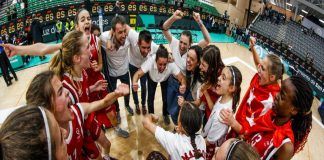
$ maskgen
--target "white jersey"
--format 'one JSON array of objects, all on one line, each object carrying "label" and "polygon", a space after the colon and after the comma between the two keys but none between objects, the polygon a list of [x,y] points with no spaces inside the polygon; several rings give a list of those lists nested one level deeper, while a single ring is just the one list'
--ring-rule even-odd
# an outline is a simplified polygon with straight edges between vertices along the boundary
[{"label": "white jersey", "polygon": [[[171,160],[195,160],[194,154],[193,150],[194,150],[191,144],[190,137],[189,137],[185,135],[176,133],[172,133],[168,131],[166,131],[162,128],[158,126],[157,126],[155,134],[155,136],[158,141],[168,153],[170,156]],[[199,160],[201,160],[205,159],[206,155],[206,145],[204,139],[201,135],[196,135],[195,142],[198,150],[202,153],[204,158],[199,158]]]},{"label": "white jersey", "polygon": [[224,141],[226,139],[224,139],[228,131],[229,126],[223,123],[222,122],[220,116],[220,111],[223,109],[228,109],[232,110],[232,100],[231,100],[228,102],[223,104],[219,102],[221,101],[222,97],[220,97],[215,104],[213,108],[210,116],[203,130],[202,136],[205,137],[206,137],[207,141],[212,144],[221,145]]}]

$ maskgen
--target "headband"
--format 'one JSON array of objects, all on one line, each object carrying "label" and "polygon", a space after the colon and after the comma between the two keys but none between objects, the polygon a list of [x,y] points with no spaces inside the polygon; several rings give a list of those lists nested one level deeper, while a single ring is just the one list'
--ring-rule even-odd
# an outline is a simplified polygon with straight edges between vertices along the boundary
[{"label": "headband", "polygon": [[233,78],[233,83],[235,84],[233,84],[235,87],[236,81],[235,79],[236,79],[233,67],[231,65],[230,68]]},{"label": "headband", "polygon": [[229,160],[232,152],[236,145],[240,142],[241,142],[243,141],[238,139],[234,141],[231,145],[227,154],[226,159],[227,160]]},{"label": "headband", "polygon": [[51,150],[52,152],[51,147],[51,140],[49,126],[48,120],[44,109],[41,107],[37,107],[40,109],[43,119],[44,119],[45,129],[46,136],[48,148],[48,159],[50,160],[52,159],[52,155]]}]

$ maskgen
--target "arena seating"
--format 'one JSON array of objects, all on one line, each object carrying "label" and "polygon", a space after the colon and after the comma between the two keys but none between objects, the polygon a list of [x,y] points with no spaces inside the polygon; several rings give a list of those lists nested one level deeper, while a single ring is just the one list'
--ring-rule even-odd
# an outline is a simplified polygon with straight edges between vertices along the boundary
[{"label": "arena seating", "polygon": [[76,0],[72,1],[68,0],[28,0],[28,14],[30,14],[46,9],[61,6],[72,4],[75,4],[84,2],[84,0]]},{"label": "arena seating", "polygon": [[291,47],[290,51],[298,57],[292,59],[300,64],[304,63],[300,60],[306,61],[306,56],[308,52],[314,59],[314,64],[313,66],[322,76],[324,72],[324,39],[316,35],[305,34],[302,30],[307,29],[295,22],[291,21],[284,24],[274,24],[269,21],[265,21],[258,19],[251,26],[250,30],[254,32],[258,33],[271,40],[276,44],[269,44],[274,47],[279,46],[278,44],[284,44]]}]

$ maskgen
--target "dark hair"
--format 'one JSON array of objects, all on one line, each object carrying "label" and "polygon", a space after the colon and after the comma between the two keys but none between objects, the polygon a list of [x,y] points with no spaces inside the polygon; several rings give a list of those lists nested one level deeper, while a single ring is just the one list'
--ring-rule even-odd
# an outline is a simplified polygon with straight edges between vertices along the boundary
[{"label": "dark hair", "polygon": [[140,31],[138,39],[138,41],[140,44],[143,39],[146,43],[150,43],[152,40],[152,36],[150,32],[151,31],[145,30],[141,30],[143,31]]},{"label": "dark hair", "polygon": [[184,35],[188,37],[189,38],[189,42],[191,45],[192,41],[192,35],[190,31],[186,30],[182,32],[181,35]]},{"label": "dark hair", "polygon": [[281,81],[284,73],[284,67],[282,63],[280,58],[277,55],[273,54],[268,54],[266,57],[271,61],[271,65],[270,63],[269,70],[270,74],[275,75],[277,81],[279,78]]},{"label": "dark hair", "polygon": [[[17,109],[8,116],[1,127],[0,132],[0,158],[3,159],[48,159],[48,147],[46,135],[44,119],[40,110],[38,107],[24,106]],[[51,143],[52,147],[52,159],[55,159],[55,150],[54,143]],[[46,115],[52,114],[45,109],[44,109]]]},{"label": "dark hair", "polygon": [[[232,107],[233,112],[237,111],[236,110],[236,108],[240,100],[241,87],[242,79],[242,75],[239,69],[235,66],[229,65],[231,66],[227,66],[229,69],[231,73],[232,77],[231,82],[230,84],[235,86],[235,90],[232,96],[233,96]],[[234,79],[235,76],[235,80]],[[235,85],[234,83],[235,82]]]},{"label": "dark hair", "polygon": [[91,27],[91,33],[92,33],[96,30],[100,31],[100,29],[98,25],[94,24],[92,24]]},{"label": "dark hair", "polygon": [[180,122],[184,130],[188,135],[190,137],[191,143],[194,149],[194,155],[196,159],[197,159],[204,156],[203,155],[197,148],[195,141],[196,133],[200,130],[202,123],[202,116],[200,111],[198,107],[194,106],[195,105],[189,102],[187,102],[181,107],[180,116]]},{"label": "dark hair", "polygon": [[116,25],[119,23],[122,25],[126,24],[126,21],[124,17],[120,15],[118,15],[114,17],[111,22],[112,28],[114,31],[116,29]]},{"label": "dark hair", "polygon": [[78,24],[79,16],[79,14],[83,11],[87,11],[91,17],[89,10],[88,12],[88,10],[84,8],[80,8],[77,12],[74,18],[75,25],[76,24]]},{"label": "dark hair", "polygon": [[204,77],[204,82],[210,83],[210,84],[214,85],[217,83],[217,79],[220,75],[222,70],[225,66],[221,58],[220,51],[218,47],[214,45],[210,45],[203,49],[203,54],[202,58],[209,66],[207,71],[208,72],[203,75]]},{"label": "dark hair", "polygon": [[156,60],[155,58],[156,62],[159,58],[168,58],[168,50],[163,46],[165,45],[160,44],[160,45],[157,51],[156,52]]},{"label": "dark hair", "polygon": [[297,110],[298,111],[297,115],[293,116],[292,119],[292,129],[294,133],[294,153],[296,153],[302,150],[306,142],[309,133],[312,127],[312,114],[311,109],[312,103],[314,98],[312,90],[308,82],[305,80],[300,76],[291,76],[289,79],[295,87],[295,96],[292,102],[292,103]]},{"label": "dark hair", "polygon": [[232,160],[230,159],[241,160],[259,160],[260,158],[260,156],[251,145],[241,140],[235,139],[230,139],[227,141],[232,141],[230,146],[229,147],[226,157],[226,160]]},{"label": "dark hair", "polygon": [[[198,63],[198,66],[194,68],[194,71],[190,71],[192,72],[186,70],[186,80],[187,84],[186,82],[188,88],[191,89],[194,87],[197,82],[198,80],[198,82],[202,82],[202,77],[200,75],[200,70],[199,66],[202,53],[202,48],[200,46],[196,45],[189,47],[189,50],[193,50],[195,51]],[[193,76],[193,78],[190,77]],[[192,82],[191,80],[192,78]]]},{"label": "dark hair", "polygon": [[26,97],[27,105],[32,106],[42,106],[48,109],[53,113],[55,113],[55,105],[52,98],[54,97],[55,93],[53,86],[51,85],[51,81],[55,75],[53,71],[45,71],[35,76],[32,81],[27,90]]}]

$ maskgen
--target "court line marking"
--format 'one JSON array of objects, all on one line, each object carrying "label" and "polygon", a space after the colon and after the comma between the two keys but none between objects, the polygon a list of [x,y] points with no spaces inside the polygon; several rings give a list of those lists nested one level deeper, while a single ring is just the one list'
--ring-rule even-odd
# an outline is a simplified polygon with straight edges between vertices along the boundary
[{"label": "court line marking", "polygon": [[[232,58],[227,58],[222,61],[226,64],[236,63],[234,62],[239,62],[243,64],[247,67],[255,72],[257,72],[257,71],[254,66],[253,68],[251,65],[237,57],[230,57]],[[320,120],[318,120],[313,114],[312,116],[313,120],[323,129],[324,129],[324,125],[322,124]]]}]

